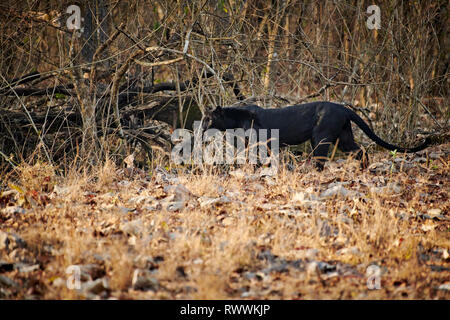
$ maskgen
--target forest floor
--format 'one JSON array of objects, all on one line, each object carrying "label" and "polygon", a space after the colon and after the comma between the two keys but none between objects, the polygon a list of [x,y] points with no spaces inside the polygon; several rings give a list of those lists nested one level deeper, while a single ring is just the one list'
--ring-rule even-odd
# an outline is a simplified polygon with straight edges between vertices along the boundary
[{"label": "forest floor", "polygon": [[204,169],[192,174],[187,169],[156,167],[151,173],[134,168],[118,168],[109,162],[90,175],[72,172],[62,176],[47,164],[20,165],[14,178],[9,177],[4,190],[0,190],[0,299],[322,299],[450,299],[450,249],[449,170],[450,144],[428,148],[423,152],[411,155],[393,155],[386,151],[372,154],[370,168],[361,171],[356,160],[334,160],[327,163],[324,172],[317,172],[309,161],[301,161],[292,166],[284,165],[277,175],[266,175],[264,168]]}]

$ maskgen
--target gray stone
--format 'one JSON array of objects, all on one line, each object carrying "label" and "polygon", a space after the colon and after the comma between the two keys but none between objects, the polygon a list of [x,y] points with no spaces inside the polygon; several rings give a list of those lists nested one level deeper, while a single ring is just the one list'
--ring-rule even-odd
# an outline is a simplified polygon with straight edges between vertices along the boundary
[{"label": "gray stone", "polygon": [[23,264],[19,266],[18,267],[19,272],[24,273],[32,272],[38,270],[39,270],[40,266],[38,265],[40,264],[28,265]]},{"label": "gray stone", "polygon": [[8,206],[10,207],[6,207],[3,211],[7,214],[25,214],[26,212],[27,211],[23,208],[19,206]]},{"label": "gray stone", "polygon": [[84,293],[97,295],[105,291],[109,291],[109,287],[108,282],[106,278],[100,278],[95,280],[86,282],[82,286],[82,290]]},{"label": "gray stone", "polygon": [[157,291],[159,287],[159,283],[157,279],[153,277],[152,277],[150,272],[146,270],[135,269],[133,274],[132,283],[133,290],[150,291],[148,290]]},{"label": "gray stone", "polygon": [[445,283],[447,284],[441,284],[438,288],[438,290],[449,291],[450,291],[450,283]]},{"label": "gray stone", "polygon": [[172,200],[175,202],[186,201],[187,201],[193,197],[192,193],[185,186],[181,184],[177,184],[176,186],[169,185],[164,187],[164,191],[170,194],[173,194],[174,196]]},{"label": "gray stone", "polygon": [[311,260],[315,258],[319,252],[318,250],[313,248],[314,249],[307,249],[305,252],[305,258],[310,259],[311,259]]},{"label": "gray stone", "polygon": [[340,195],[345,197],[349,195],[350,193],[350,191],[349,191],[341,185],[336,185],[328,189],[321,193],[320,197],[322,198],[326,198]]},{"label": "gray stone", "polygon": [[198,199],[199,203],[201,208],[211,206],[217,204],[222,204],[231,202],[229,198],[225,196],[223,196],[216,198],[202,197]]},{"label": "gray stone", "polygon": [[58,195],[66,195],[70,192],[70,188],[66,187],[61,187],[57,185],[55,185],[53,189],[53,192]]},{"label": "gray stone", "polygon": [[8,233],[6,232],[0,231],[0,250],[4,250],[11,251],[18,248],[23,248],[26,246],[26,242],[18,236],[12,233]]},{"label": "gray stone", "polygon": [[183,201],[173,201],[175,202],[170,202],[166,203],[165,208],[168,211],[175,211],[183,209],[185,206],[185,202]]},{"label": "gray stone", "polygon": [[140,219],[137,219],[135,220],[121,224],[120,229],[123,232],[128,235],[132,235],[139,236],[142,234],[143,228],[144,228],[143,223]]},{"label": "gray stone", "polygon": [[3,275],[0,275],[0,287],[15,288],[17,288],[19,286],[16,282],[9,278]]}]

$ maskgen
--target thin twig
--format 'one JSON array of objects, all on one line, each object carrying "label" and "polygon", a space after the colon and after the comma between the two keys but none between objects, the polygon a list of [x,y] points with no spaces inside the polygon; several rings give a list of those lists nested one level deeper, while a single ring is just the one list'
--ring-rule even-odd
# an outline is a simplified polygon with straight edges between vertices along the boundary
[{"label": "thin twig", "polygon": [[184,59],[183,57],[179,57],[174,59],[164,61],[160,61],[151,63],[142,61],[135,59],[134,58],[134,62],[142,66],[148,67],[152,67],[165,65],[169,65],[180,61]]},{"label": "thin twig", "polygon": [[144,50],[147,52],[158,51],[158,50],[165,51],[178,54],[182,54],[204,65],[208,71],[212,73],[216,78],[223,93],[225,91],[220,78],[215,71],[211,67],[211,66],[202,60],[192,55],[187,53],[182,53],[184,52],[174,49],[166,48],[155,46],[151,46],[153,47],[148,47]]},{"label": "thin twig", "polygon": [[14,92],[22,107],[25,111],[29,119],[31,124],[37,135],[41,143],[44,150],[44,152],[50,164],[52,164],[52,161],[49,155],[45,144],[42,137],[39,132],[27,108],[23,102],[20,98],[15,92],[14,88],[10,86],[6,79],[4,78],[2,74],[0,74],[0,76],[4,82],[6,82],[11,90]]},{"label": "thin twig", "polygon": [[[112,36],[97,49],[94,54],[91,62],[95,62],[96,61],[98,56],[115,40],[120,33],[120,29],[123,27],[124,23],[122,22],[117,28],[117,29]],[[89,94],[91,95],[93,91],[94,82],[96,77],[96,69],[97,65],[96,63],[92,63],[91,68],[90,75],[90,81]]]}]

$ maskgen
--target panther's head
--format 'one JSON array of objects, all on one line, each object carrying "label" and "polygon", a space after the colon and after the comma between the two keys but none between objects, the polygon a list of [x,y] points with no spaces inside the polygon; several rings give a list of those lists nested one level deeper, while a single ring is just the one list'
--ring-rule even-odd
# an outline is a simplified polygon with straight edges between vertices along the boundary
[{"label": "panther's head", "polygon": [[225,120],[225,113],[222,107],[218,106],[214,109],[205,111],[201,121],[201,128],[202,132],[205,132],[206,130],[214,128],[215,129],[222,130],[222,131],[226,129]]}]

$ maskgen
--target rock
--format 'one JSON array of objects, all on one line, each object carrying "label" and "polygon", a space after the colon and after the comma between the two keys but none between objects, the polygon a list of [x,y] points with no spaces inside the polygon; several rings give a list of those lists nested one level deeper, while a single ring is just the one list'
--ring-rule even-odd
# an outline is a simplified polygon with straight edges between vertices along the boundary
[{"label": "rock", "polygon": [[260,170],[259,175],[260,177],[273,176],[277,174],[278,172],[278,168],[274,167],[265,167]]},{"label": "rock", "polygon": [[63,287],[67,285],[66,280],[63,279],[59,277],[58,277],[52,281],[52,285],[56,287]]},{"label": "rock", "polygon": [[248,280],[255,279],[256,279],[256,273],[252,272],[245,272],[243,275],[244,278]]},{"label": "rock", "polygon": [[441,284],[438,288],[438,290],[449,291],[450,291],[450,283],[444,283],[446,284]]},{"label": "rock", "polygon": [[168,211],[175,211],[183,209],[185,206],[185,202],[183,201],[177,201],[173,202],[169,202],[165,204],[165,209]]},{"label": "rock", "polygon": [[371,187],[370,190],[371,193],[382,195],[380,194],[397,194],[401,192],[402,190],[401,186],[397,185],[399,184],[392,183],[382,187]]},{"label": "rock", "polygon": [[313,276],[318,275],[319,272],[318,263],[319,262],[313,261],[309,263],[308,263],[306,267],[306,271],[309,276]]},{"label": "rock", "polygon": [[[416,214],[416,218],[417,217],[424,220],[430,219],[433,220],[437,220],[446,221],[450,220],[450,218],[448,218],[445,216],[441,214],[434,215],[432,216],[428,214],[424,214],[419,212]],[[437,213],[437,211],[433,212],[431,213]]]},{"label": "rock", "polygon": [[304,192],[297,192],[292,195],[292,201],[297,202],[302,202],[306,200],[307,196],[308,195]]},{"label": "rock", "polygon": [[86,282],[87,283],[83,283],[82,288],[82,292],[89,294],[99,295],[101,293],[105,291],[109,291],[109,287],[108,282],[106,278],[100,278],[95,280]]},{"label": "rock", "polygon": [[326,262],[319,261],[318,264],[318,268],[321,273],[331,273],[336,271],[337,267]]},{"label": "rock", "polygon": [[120,225],[120,230],[125,233],[125,234],[130,235],[140,236],[142,233],[144,228],[143,223],[140,218],[132,221],[126,222]]},{"label": "rock", "polygon": [[358,249],[357,247],[350,247],[348,248],[343,248],[337,251],[336,253],[339,255],[360,255],[361,253]]},{"label": "rock", "polygon": [[150,211],[156,211],[161,209],[161,204],[160,206],[159,202],[156,201],[153,203],[142,207],[143,210]]},{"label": "rock", "polygon": [[396,193],[396,194],[401,192],[402,191],[402,187],[399,185],[395,183],[390,183],[385,187],[388,192],[391,193]]},{"label": "rock", "polygon": [[134,197],[130,198],[127,202],[130,204],[135,205],[152,205],[158,202],[155,197],[148,195],[142,195]]},{"label": "rock", "polygon": [[258,192],[265,192],[267,188],[263,186],[263,185],[259,183],[256,183],[252,185],[253,189]]},{"label": "rock", "polygon": [[134,163],[135,157],[134,153],[133,153],[129,155],[123,160],[127,167],[128,168],[133,169],[134,167]]},{"label": "rock", "polygon": [[437,272],[446,272],[450,271],[450,267],[447,267],[439,265],[428,265],[432,271]]},{"label": "rock", "polygon": [[174,196],[172,200],[174,202],[176,202],[187,201],[193,197],[193,194],[185,186],[181,184],[177,184],[176,186],[169,185],[164,187],[164,191],[167,193],[175,195]]},{"label": "rock", "polygon": [[229,226],[233,224],[234,224],[234,219],[231,217],[226,217],[222,220],[222,224],[225,226]]},{"label": "rock", "polygon": [[347,224],[353,224],[353,220],[345,216],[341,216],[337,219],[341,222]]},{"label": "rock", "polygon": [[371,163],[373,164],[369,165],[368,170],[373,173],[377,173],[380,174],[389,172],[391,170],[392,164],[391,162],[387,161],[387,163],[379,162]]},{"label": "rock", "polygon": [[320,197],[322,198],[326,198],[340,195],[344,197],[348,196],[350,193],[350,191],[349,191],[341,185],[336,185],[328,189],[321,193]]},{"label": "rock", "polygon": [[2,210],[7,214],[11,214],[9,215],[16,214],[25,214],[26,212],[27,211],[23,208],[19,206],[9,206]]},{"label": "rock", "polygon": [[[127,200],[129,201],[126,202],[133,204],[141,204],[141,203],[146,201],[149,196],[144,195],[140,195],[140,196],[133,197]],[[154,197],[151,198],[155,199]]]},{"label": "rock", "polygon": [[431,152],[429,155],[429,158],[434,159],[438,159],[443,156],[445,155],[442,153],[435,152]]},{"label": "rock", "polygon": [[133,208],[129,208],[121,206],[117,207],[117,208],[121,214],[125,215],[129,213],[130,212],[134,211],[134,209]]},{"label": "rock", "polygon": [[275,261],[278,257],[272,253],[269,249],[262,251],[257,255],[257,259],[261,260],[265,260],[271,263]]},{"label": "rock", "polygon": [[435,229],[436,226],[434,225],[427,225],[423,224],[422,226],[421,224],[421,229],[425,232],[431,231]]},{"label": "rock", "polygon": [[19,191],[14,189],[10,189],[12,190],[8,190],[0,192],[0,197],[5,198],[6,198],[13,195],[18,195],[19,193]]},{"label": "rock", "polygon": [[305,252],[305,258],[312,260],[316,257],[319,252],[317,249],[307,249]]},{"label": "rock", "polygon": [[291,261],[289,262],[292,267],[301,271],[305,271],[305,261],[301,259],[296,259],[298,260]]},{"label": "rock", "polygon": [[134,236],[130,236],[128,239],[127,243],[131,246],[135,246],[137,242],[137,240],[136,236],[132,235]]},{"label": "rock", "polygon": [[133,290],[150,291],[148,290],[157,291],[159,287],[159,283],[157,279],[151,276],[151,273],[146,270],[135,269],[133,274],[132,283]]},{"label": "rock", "polygon": [[66,187],[60,187],[57,185],[55,185],[53,189],[53,192],[58,195],[66,195],[70,192],[70,188]]},{"label": "rock", "polygon": [[138,255],[134,260],[135,265],[140,269],[153,270],[157,270],[158,268],[158,263],[162,262],[163,260],[159,259],[162,257],[158,257],[154,259],[153,257],[142,255]]},{"label": "rock", "polygon": [[241,298],[248,298],[252,296],[254,296],[257,294],[253,291],[246,291],[241,294]]},{"label": "rock", "polygon": [[36,264],[32,265],[22,265],[18,267],[19,272],[24,273],[32,272],[38,270],[39,270],[40,266],[39,264]]},{"label": "rock", "polygon": [[441,214],[442,210],[440,209],[431,209],[427,211],[428,215],[431,217],[439,216]]},{"label": "rock", "polygon": [[156,179],[157,182],[164,183],[172,183],[170,184],[178,183],[179,181],[179,179],[174,175],[169,173],[165,168],[159,166],[157,167],[156,167],[153,173],[153,175]]},{"label": "rock", "polygon": [[313,201],[318,200],[318,197],[315,195],[311,193],[303,192],[295,192],[292,197],[292,201],[297,202],[303,203],[309,201]]},{"label": "rock", "polygon": [[287,262],[283,260],[279,260],[281,261],[277,261],[271,264],[270,267],[264,269],[261,271],[265,274],[268,274],[272,272],[277,272],[279,273],[284,272],[288,272],[289,271]]},{"label": "rock", "polygon": [[169,232],[168,235],[170,240],[174,240],[179,237],[180,237],[180,234],[175,232]]},{"label": "rock", "polygon": [[3,275],[0,275],[0,288],[3,287],[12,288],[16,288],[20,286],[16,283],[16,282],[9,278]]},{"label": "rock", "polygon": [[318,222],[319,232],[319,236],[321,237],[325,237],[325,238],[336,235],[339,233],[337,229],[329,225],[329,223],[325,220],[320,220],[319,218]]},{"label": "rock", "polygon": [[234,177],[238,179],[243,179],[248,177],[248,173],[247,175],[243,170],[239,169],[232,171],[229,172],[230,176]]},{"label": "rock", "polygon": [[12,233],[8,233],[6,232],[0,231],[0,250],[4,250],[8,251],[8,252],[18,248],[23,248],[26,246],[26,242],[18,236]]},{"label": "rock", "polygon": [[200,207],[206,207],[217,204],[222,204],[231,202],[229,198],[225,196],[220,196],[222,197],[214,198],[204,197],[200,197],[198,200],[200,204]]},{"label": "rock", "polygon": [[126,187],[131,185],[131,182],[127,180],[122,180],[117,183],[119,186]]},{"label": "rock", "polygon": [[270,176],[266,176],[265,175],[264,180],[268,186],[276,186],[277,184],[277,182]]},{"label": "rock", "polygon": [[10,242],[8,238],[8,234],[6,232],[0,231],[0,250],[3,250],[8,248],[9,242]]},{"label": "rock", "polygon": [[103,267],[97,264],[86,264],[84,265],[78,265],[76,266],[80,268],[80,280],[85,281],[91,281],[104,276],[105,275],[105,271]]}]

